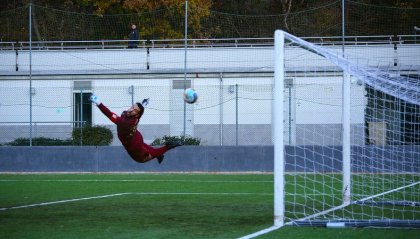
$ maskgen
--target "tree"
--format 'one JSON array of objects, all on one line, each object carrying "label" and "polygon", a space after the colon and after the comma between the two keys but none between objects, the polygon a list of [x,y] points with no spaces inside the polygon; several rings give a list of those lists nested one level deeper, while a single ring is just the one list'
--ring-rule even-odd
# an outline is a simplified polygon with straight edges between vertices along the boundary
[{"label": "tree", "polygon": [[[184,32],[185,0],[156,0],[152,1],[142,0],[78,0],[86,5],[94,7],[94,14],[111,16],[117,14],[126,14],[117,20],[127,28],[132,24],[138,25],[141,39],[178,39],[184,37]],[[188,18],[189,35],[196,37],[209,37],[208,31],[201,28],[201,19],[210,14],[210,8],[212,4],[212,0],[189,0],[188,3]]]},{"label": "tree", "polygon": [[[133,12],[137,12],[144,15],[144,22],[140,24],[140,34],[142,37],[149,38],[155,36],[168,39],[172,38],[179,39],[184,37],[185,0],[162,0],[148,1],[124,0],[123,7]],[[199,37],[208,37],[206,30],[201,28],[201,19],[209,15],[212,2],[211,0],[188,0],[188,32],[190,36]]]},{"label": "tree", "polygon": [[213,0],[212,10],[214,10],[220,12],[228,13],[232,14],[251,15],[265,15],[270,14],[269,4],[269,0]]},{"label": "tree", "polygon": [[[33,18],[32,25],[33,40],[115,40],[128,39],[128,35],[131,24],[137,24],[142,39],[179,39],[184,38],[184,32],[185,0],[4,0],[0,6],[0,39],[4,41],[28,41],[28,3],[33,2],[32,13]],[[333,0],[188,0],[188,38],[270,37],[275,29],[282,29],[299,36],[336,36],[341,35],[341,1]],[[413,34],[415,26],[419,27],[420,17],[418,10],[420,6],[420,0],[363,0],[355,1],[345,0],[346,12],[346,35],[384,35]]]}]

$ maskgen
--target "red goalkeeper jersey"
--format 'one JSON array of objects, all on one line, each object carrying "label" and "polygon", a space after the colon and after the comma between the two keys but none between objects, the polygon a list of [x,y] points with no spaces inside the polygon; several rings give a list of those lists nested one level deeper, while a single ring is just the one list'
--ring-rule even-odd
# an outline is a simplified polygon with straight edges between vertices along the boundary
[{"label": "red goalkeeper jersey", "polygon": [[125,111],[119,116],[109,110],[106,106],[101,103],[97,106],[102,112],[105,115],[113,122],[117,125],[117,129],[118,137],[125,148],[129,154],[135,161],[140,162],[144,162],[145,158],[150,154],[153,158],[163,154],[167,151],[167,147],[154,148],[144,143],[143,137],[139,131],[137,130],[137,126],[139,122],[139,118],[127,116],[126,111]]}]

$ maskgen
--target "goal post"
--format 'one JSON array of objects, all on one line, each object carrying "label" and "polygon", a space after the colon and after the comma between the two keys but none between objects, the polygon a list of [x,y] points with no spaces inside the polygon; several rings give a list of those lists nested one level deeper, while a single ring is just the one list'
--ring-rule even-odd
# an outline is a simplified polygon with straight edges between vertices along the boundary
[{"label": "goal post", "polygon": [[[283,123],[273,124],[274,136],[274,186],[274,226],[280,227],[284,225],[284,215],[285,211],[284,194],[284,164],[285,166],[284,157],[284,139],[283,137],[284,127]],[[284,110],[283,106],[284,92],[284,57],[275,57],[275,61],[274,65],[275,69],[274,95],[273,112],[273,122],[283,122],[284,120],[283,114]],[[285,44],[284,32],[277,30],[275,33],[275,56],[284,56],[284,42]]]},{"label": "goal post", "polygon": [[[384,44],[369,48],[361,46],[348,46],[343,57],[341,48],[333,45],[315,45],[278,29],[275,33],[274,97],[273,110],[274,174],[274,228],[286,225],[309,226],[329,226],[420,227],[420,74],[415,66],[403,64],[392,58],[387,59],[380,53],[394,50],[392,46]],[[285,95],[285,91],[294,92]]]}]

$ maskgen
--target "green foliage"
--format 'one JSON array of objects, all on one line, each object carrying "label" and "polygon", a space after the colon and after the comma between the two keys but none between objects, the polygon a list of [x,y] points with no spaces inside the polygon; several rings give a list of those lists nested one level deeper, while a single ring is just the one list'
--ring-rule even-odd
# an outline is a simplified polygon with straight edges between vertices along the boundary
[{"label": "green foliage", "polygon": [[[44,137],[36,137],[32,139],[32,145],[35,146],[64,146],[73,145],[73,141],[72,140],[68,140],[56,139]],[[13,141],[9,143],[4,144],[4,145],[11,146],[28,146],[30,145],[29,138],[25,138],[21,137],[22,138],[18,138]]]},{"label": "green foliage", "polygon": [[196,137],[195,138],[187,135],[188,136],[168,136],[166,135],[161,138],[157,138],[150,144],[153,145],[164,145],[165,143],[176,142],[180,142],[185,145],[200,145],[201,141],[201,139]]},{"label": "green foliage", "polygon": [[[42,0],[32,1],[32,13],[34,21],[33,38],[40,41],[45,40],[57,41],[64,40],[119,40],[128,39],[131,24],[137,24],[141,40],[160,39],[184,39],[184,32],[185,0],[160,0],[150,1],[128,0],[121,1],[113,0],[68,0],[64,1]],[[274,30],[283,29],[297,36],[341,36],[341,24],[342,5],[341,1],[327,0],[309,1],[295,0],[188,0],[188,38],[192,39],[225,38],[272,37]],[[374,35],[394,35],[413,34],[413,26],[418,26],[419,18],[418,9],[420,5],[420,0],[382,0],[379,5],[376,0],[349,1],[345,0],[345,15],[346,35],[351,36]],[[3,41],[28,41],[28,0],[24,1],[8,1],[4,4],[0,4],[0,35]]]},{"label": "green foliage", "polygon": [[[82,141],[82,145],[87,146],[103,146],[110,145],[113,139],[113,135],[111,130],[103,126],[86,126],[82,128],[74,128],[72,134],[72,139],[59,139],[43,137],[36,137],[32,139],[32,146],[62,146],[81,145],[81,133],[83,136]],[[5,146],[30,146],[29,138],[25,138],[21,137],[16,139],[11,142],[3,144]]]},{"label": "green foliage", "polygon": [[[110,145],[113,139],[113,135],[111,130],[109,128],[102,126],[86,126],[82,128],[74,128],[73,132],[72,133],[73,140],[75,144],[80,144],[80,143],[82,139],[82,145],[97,146],[103,146]],[[81,140],[81,135],[83,136]]]}]

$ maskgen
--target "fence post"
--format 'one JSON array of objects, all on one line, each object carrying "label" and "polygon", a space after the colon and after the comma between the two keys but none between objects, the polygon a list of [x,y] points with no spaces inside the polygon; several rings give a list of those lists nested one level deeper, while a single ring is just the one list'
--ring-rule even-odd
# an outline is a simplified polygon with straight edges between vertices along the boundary
[{"label": "fence post", "polygon": [[29,82],[30,86],[29,87],[30,107],[30,129],[29,146],[32,146],[32,3],[29,3]]},{"label": "fence post", "polygon": [[80,122],[80,133],[81,131],[80,138],[80,146],[83,146],[83,89],[81,89],[80,92],[80,120],[79,118]]},{"label": "fence post", "polygon": [[135,104],[134,103],[134,87],[135,86],[131,85],[128,90],[129,94],[131,94],[131,105]]},{"label": "fence post", "polygon": [[236,146],[238,146],[238,137],[239,132],[238,132],[239,114],[238,109],[239,111],[238,104],[238,84],[235,85],[236,95]]},{"label": "fence post", "polygon": [[[185,3],[185,9],[184,28],[184,91],[186,90],[187,72],[187,44],[188,32],[188,0],[186,0]],[[187,109],[186,102],[184,102],[184,113],[183,130],[183,134],[185,140],[186,134],[186,111]]]},{"label": "fence post", "polygon": [[223,100],[224,100],[223,95],[223,73],[219,73],[219,95],[220,93],[219,102],[219,106],[220,104],[219,111],[219,115],[220,121],[219,125],[220,139],[220,144],[222,147],[223,143],[223,103],[224,105]]}]

